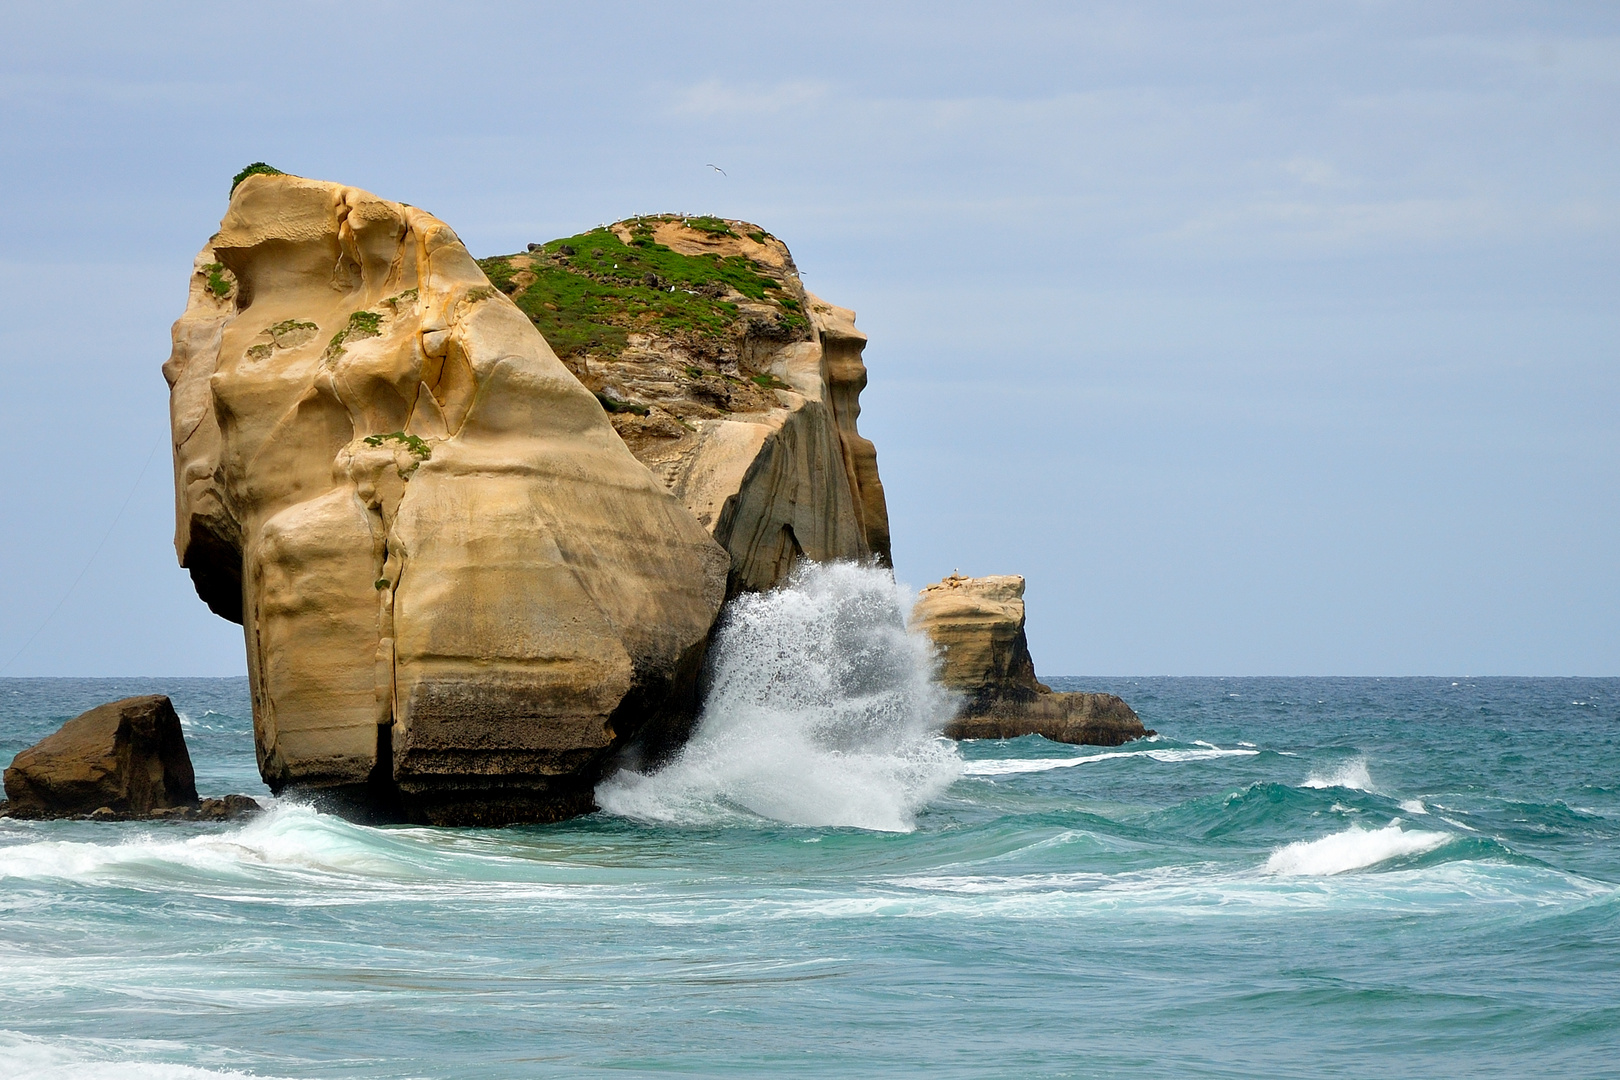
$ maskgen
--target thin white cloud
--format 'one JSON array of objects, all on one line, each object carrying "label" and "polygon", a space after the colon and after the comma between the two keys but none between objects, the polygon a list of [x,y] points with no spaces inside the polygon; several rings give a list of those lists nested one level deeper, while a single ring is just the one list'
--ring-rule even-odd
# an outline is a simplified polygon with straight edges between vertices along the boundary
[{"label": "thin white cloud", "polygon": [[805,110],[826,100],[831,90],[827,83],[806,81],[789,81],[766,85],[729,83],[716,79],[709,79],[676,91],[669,99],[669,110],[679,115],[713,118],[769,116],[792,111]]}]

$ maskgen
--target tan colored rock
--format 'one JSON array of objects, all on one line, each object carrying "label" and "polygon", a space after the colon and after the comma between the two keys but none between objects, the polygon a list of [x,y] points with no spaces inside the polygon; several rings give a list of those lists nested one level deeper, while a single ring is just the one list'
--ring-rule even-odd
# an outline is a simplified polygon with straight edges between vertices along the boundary
[{"label": "tan colored rock", "polygon": [[1028,702],[1051,690],[1037,681],[1025,634],[1024,579],[1016,574],[971,578],[955,574],[923,589],[911,613],[911,625],[926,632],[943,653],[942,683],[965,697],[968,713],[982,713],[1003,701]]},{"label": "tan colored rock", "polygon": [[[589,317],[613,332],[560,349],[576,376],[614,410],[612,424],[632,451],[727,549],[731,557],[730,592],[768,589],[781,582],[797,558],[890,561],[889,525],[874,447],[858,433],[859,397],[868,376],[861,356],[867,337],[854,327],[854,313],[806,293],[785,244],[743,221],[660,217],[634,219],[482,263],[541,327],[559,337]],[[664,289],[686,304],[685,297],[709,298],[708,319],[694,329],[685,307],[661,317],[654,301]],[[589,312],[567,309],[579,294],[553,285],[581,277],[591,280]],[[767,287],[749,296],[732,284],[742,278]]]},{"label": "tan colored rock", "polygon": [[178,716],[166,695],[148,695],[128,698],[98,706],[69,721],[46,739],[18,753],[3,775],[9,815],[21,818],[85,816],[105,809],[104,818],[139,818],[171,808],[189,808],[198,804],[193,770]]},{"label": "tan colored rock", "polygon": [[346,186],[279,175],[250,175],[237,186],[219,232],[197,257],[188,309],[174,327],[174,352],[163,370],[171,388],[177,498],[177,550],[205,602],[244,624],[260,771],[272,789],[313,790],[427,821],[495,823],[556,817],[590,808],[590,787],[608,755],[631,738],[678,730],[690,715],[696,673],[725,589],[728,556],[623,444],[598,401],[557,358],[526,317],[494,289],[450,228],[428,213]]},{"label": "tan colored rock", "polygon": [[910,616],[911,626],[927,633],[941,652],[941,683],[961,696],[962,710],[945,728],[946,736],[957,739],[1010,738],[1036,733],[1054,741],[1112,746],[1152,734],[1123,700],[1112,694],[1056,693],[1037,679],[1025,632],[1024,579],[1016,574],[973,578],[955,574],[922,590]]}]

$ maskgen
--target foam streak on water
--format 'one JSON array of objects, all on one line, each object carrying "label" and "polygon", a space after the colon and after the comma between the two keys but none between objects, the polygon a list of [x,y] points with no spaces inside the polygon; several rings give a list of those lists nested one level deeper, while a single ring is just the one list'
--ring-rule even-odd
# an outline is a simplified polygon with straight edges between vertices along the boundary
[{"label": "foam streak on water", "polygon": [[708,694],[694,736],[673,762],[653,774],[623,770],[598,787],[597,802],[607,812],[638,820],[690,824],[736,819],[739,812],[783,823],[903,832],[914,828],[916,812],[941,793],[961,774],[955,747],[939,737],[952,703],[933,678],[934,658],[927,639],[905,627],[912,596],[885,569],[841,564],[805,564],[785,587],[769,593],[741,596],[731,603],[716,639]]},{"label": "foam streak on water", "polygon": [[1250,757],[1260,754],[1258,749],[1235,748],[1199,747],[1178,749],[1123,750],[1107,753],[1061,758],[1018,759],[1002,761],[980,761],[967,764],[963,770],[965,775],[1003,775],[1045,771],[1099,762],[1145,758],[1164,763],[1197,762],[1229,757]]}]

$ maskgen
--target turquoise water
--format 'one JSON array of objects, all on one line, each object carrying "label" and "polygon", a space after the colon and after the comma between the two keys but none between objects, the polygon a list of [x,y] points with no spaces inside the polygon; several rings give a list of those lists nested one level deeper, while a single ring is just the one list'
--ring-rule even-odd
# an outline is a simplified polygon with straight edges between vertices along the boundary
[{"label": "turquoise water", "polygon": [[[1591,1077],[1620,1075],[1620,679],[1119,679],[1089,678],[1058,687],[1115,690],[1161,735],[1117,750],[1060,746],[1036,738],[962,745],[961,775],[917,813],[910,833],[783,825],[737,810],[653,823],[600,814],[563,825],[482,831],[358,827],[285,801],[249,824],[0,822],[0,1073],[10,1076],[536,1077],[613,1075],[1029,1077]],[[244,680],[8,680],[0,680],[0,763],[89,705],[131,693],[167,691],[184,714],[201,792],[267,795],[255,776]]]}]

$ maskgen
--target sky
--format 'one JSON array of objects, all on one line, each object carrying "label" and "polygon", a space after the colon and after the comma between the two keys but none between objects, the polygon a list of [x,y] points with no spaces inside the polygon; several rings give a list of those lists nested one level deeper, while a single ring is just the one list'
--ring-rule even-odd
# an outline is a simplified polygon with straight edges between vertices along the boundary
[{"label": "sky", "polygon": [[15,3],[0,7],[0,273],[0,427],[0,675],[231,675],[245,671],[240,629],[209,614],[175,562],[164,362],[195,252],[218,226],[233,173],[254,160],[424,207],[450,223],[477,256],[503,253],[638,212],[712,213],[755,221],[789,243],[808,289],[859,314],[870,375],[860,427],[877,444],[900,580],[919,587],[952,572],[1024,574],[1031,649],[1041,675],[1620,675],[1620,6],[1592,3],[1141,3],[859,4],[213,3]]}]

